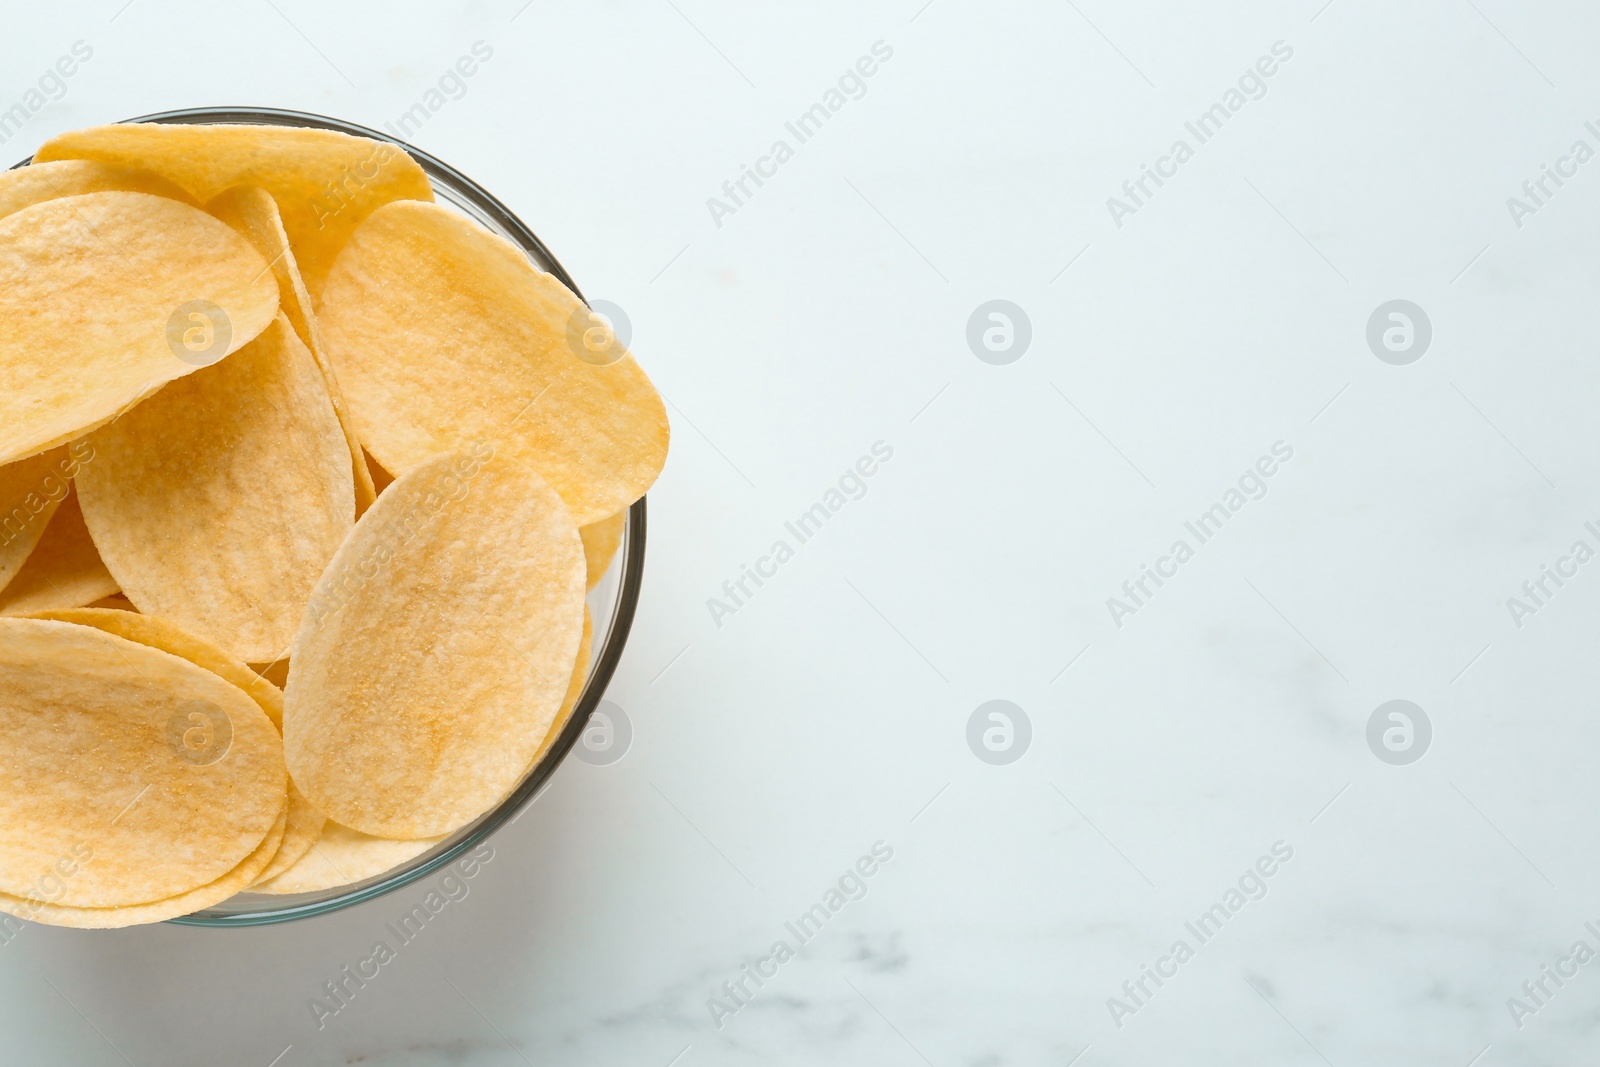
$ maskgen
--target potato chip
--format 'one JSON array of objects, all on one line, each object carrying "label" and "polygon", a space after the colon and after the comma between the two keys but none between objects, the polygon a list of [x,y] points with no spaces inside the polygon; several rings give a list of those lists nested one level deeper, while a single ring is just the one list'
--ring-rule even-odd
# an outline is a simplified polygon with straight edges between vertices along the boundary
[{"label": "potato chip", "polygon": [[205,210],[244,236],[268,263],[279,285],[281,311],[289,320],[296,333],[315,355],[320,347],[317,343],[315,319],[310,309],[311,303],[288,240],[277,205],[270,194],[258,186],[240,185],[225,190],[203,206]]},{"label": "potato chip", "polygon": [[291,779],[288,783],[287,816],[284,833],[277,851],[269,863],[248,883],[251,888],[271,880],[293,867],[311,851],[321,839],[327,823],[326,817],[312,806]]},{"label": "potato chip", "polygon": [[65,446],[0,467],[0,591],[14,578],[36,545],[60,503],[71,489],[71,475],[66,473],[63,464],[71,464]]},{"label": "potato chip", "polygon": [[25,919],[62,927],[90,929],[122,928],[134,925],[154,923],[190,914],[222,902],[248,887],[280,849],[287,823],[286,809],[280,809],[277,819],[260,844],[240,864],[217,880],[187,892],[146,903],[106,907],[78,907],[53,903],[38,897],[26,899],[0,893],[0,910]]},{"label": "potato chip", "polygon": [[591,613],[585,605],[582,636],[565,697],[544,738],[524,774],[532,771],[554,744],[570,719],[588,679],[589,669],[592,663],[592,642],[593,634]]},{"label": "potato chip", "polygon": [[283,695],[280,689],[228,653],[166,619],[127,611],[87,607],[74,609],[38,611],[31,616],[93,627],[122,638],[175,655],[215,674],[242,690],[254,700],[268,718],[281,731]]},{"label": "potato chip", "polygon": [[262,335],[235,355],[176,383],[88,438],[97,458],[77,475],[84,516],[109,569],[131,601],[144,613],[164,616],[247,662],[271,661],[288,648],[313,585],[354,521],[354,493],[350,456],[322,378],[307,350],[281,314]]},{"label": "potato chip", "polygon": [[51,903],[82,907],[113,907],[161,900],[215,882],[259,847],[286,805],[280,736],[260,708],[238,688],[185,660],[89,627],[49,619],[0,619],[0,779],[0,892],[27,899],[40,897],[40,881],[64,858],[93,854],[51,897]]},{"label": "potato chip", "polygon": [[270,194],[257,186],[236,186],[218,195],[206,205],[206,210],[246,236],[269,263],[279,284],[281,310],[310,351],[322,374],[352,457],[357,515],[364,511],[377,496],[361,444],[357,438],[336,379],[326,363],[315,317],[276,204]]},{"label": "potato chip", "polygon": [[301,271],[313,296],[351,232],[378,206],[397,199],[433,200],[431,183],[417,162],[395,145],[320,129],[251,125],[120,124],[82,129],[53,137],[34,155],[35,163],[60,159],[89,159],[143,169],[171,180],[204,203],[231,186],[243,184],[262,186],[276,199]]},{"label": "potato chip", "polygon": [[414,865],[544,770],[589,687],[596,635],[585,597],[609,572],[629,531],[629,509],[661,473],[670,434],[664,401],[609,324],[514,244],[479,225],[476,210],[436,207],[426,172],[399,144],[310,128],[132,123],[63,134],[42,147],[31,166],[0,175],[0,915],[87,929],[157,922],[217,906],[236,893],[291,894],[349,903],[348,888]]},{"label": "potato chip", "polygon": [[277,286],[265,261],[245,239],[219,220],[181,202],[143,193],[114,191],[84,194],[39,203],[0,219],[0,464],[20,459],[64,443],[112,419],[170,382],[238,349],[269,324],[277,308]]},{"label": "potato chip", "polygon": [[132,191],[161,196],[198,206],[190,195],[174,184],[148,172],[86,160],[63,160],[0,172],[0,218],[34,204],[62,197],[102,191]]},{"label": "potato chip", "polygon": [[398,478],[360,520],[317,584],[295,642],[285,697],[284,740],[290,773],[312,803],[333,821],[375,836],[413,839],[446,834],[485,812],[518,780],[537,750],[565,696],[583,625],[584,570],[580,537],[561,499],[524,460],[483,447],[430,459]]},{"label": "potato chip", "polygon": [[627,509],[608,518],[582,527],[578,530],[584,546],[587,574],[586,583],[589,590],[594,589],[608,569],[620,545],[627,518]]},{"label": "potato chip", "polygon": [[0,616],[20,616],[42,611],[80,607],[118,592],[118,585],[99,556],[80,509],[78,494],[75,490],[68,493],[46,526],[43,535],[14,578],[0,593]]},{"label": "potato chip", "polygon": [[[86,625],[183,658],[223,678],[248,694],[281,732],[283,695],[280,689],[242,662],[165,619],[118,610],[84,609],[37,613],[34,617]],[[288,816],[278,852],[256,878],[264,881],[289,868],[319,839],[326,818],[314,809],[290,780],[288,784]]]},{"label": "potato chip", "polygon": [[508,793],[514,790],[541,762],[555,743],[571,718],[588,680],[589,670],[592,663],[592,644],[593,634],[591,614],[586,604],[584,611],[584,625],[577,658],[574,664],[563,703],[551,723],[542,742],[527,767]]},{"label": "potato chip", "polygon": [[629,506],[651,485],[665,461],[669,431],[663,400],[632,356],[618,345],[601,366],[579,357],[574,324],[588,322],[586,306],[551,275],[537,270],[516,247],[459,214],[433,204],[401,200],[378,209],[353,235],[327,278],[318,308],[322,336],[363,443],[384,468],[399,476],[426,459],[482,440],[521,451],[562,498],[579,526],[599,521]]},{"label": "potato chip", "polygon": [[411,840],[396,840],[371,836],[329,821],[320,840],[299,862],[270,881],[263,881],[252,887],[251,892],[267,894],[286,894],[312,892],[358,882],[390,870],[426,852],[444,840],[445,836]]}]

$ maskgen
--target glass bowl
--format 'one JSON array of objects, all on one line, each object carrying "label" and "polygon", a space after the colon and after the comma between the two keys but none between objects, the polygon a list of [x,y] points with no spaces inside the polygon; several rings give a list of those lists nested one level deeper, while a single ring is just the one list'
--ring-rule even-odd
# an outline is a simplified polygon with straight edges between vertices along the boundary
[{"label": "glass bowl", "polygon": [[[481,843],[514,818],[540,794],[585,729],[619,662],[633,621],[642,583],[646,527],[646,501],[641,497],[629,510],[621,545],[609,569],[588,597],[597,647],[582,695],[561,733],[539,764],[494,808],[421,855],[382,874],[352,884],[321,891],[291,895],[240,894],[210,908],[168,921],[182,925],[224,927],[264,925],[320,916],[383,896],[430,875]],[[552,274],[582,299],[578,286],[535,234],[502,203],[466,175],[430,155],[379,131],[312,113],[266,108],[222,107],[160,112],[126,121],[189,124],[251,124],[320,128],[395,144],[413,157],[430,177],[438,201],[459,211],[518,246],[537,267]]]}]

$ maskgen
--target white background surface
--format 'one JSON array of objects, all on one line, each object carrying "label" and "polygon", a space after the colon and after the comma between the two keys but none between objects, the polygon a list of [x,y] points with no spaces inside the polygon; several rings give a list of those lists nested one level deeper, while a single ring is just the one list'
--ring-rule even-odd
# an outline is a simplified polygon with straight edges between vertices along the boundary
[{"label": "white background surface", "polygon": [[[327,919],[248,932],[153,927],[101,934],[30,927],[0,950],[0,1061],[9,1064],[679,1064],[1404,1064],[1410,1067],[1575,1063],[1595,1046],[1600,964],[1586,966],[1518,1029],[1506,1002],[1600,921],[1594,830],[1599,563],[1590,563],[1519,629],[1506,602],[1600,518],[1594,301],[1600,162],[1591,162],[1518,228],[1505,202],[1600,120],[1599,25],[1588,6],[1483,0],[1183,3],[734,5],[682,0],[619,4],[217,4],[116,1],[13,7],[0,40],[0,105],[9,105],[79,39],[94,57],[4,148],[9,163],[58,131],[173,107],[250,103],[312,110],[374,126],[398,120],[478,40],[494,55],[414,138],[494,191],[542,236],[588,293],[628,310],[635,350],[672,405],[674,453],[651,499],[645,600],[610,697],[632,717],[633,748],[611,767],[568,762],[530,814],[493,840],[494,858],[402,954],[320,1030],[308,1002],[425,895],[426,884]],[[1105,602],[1280,439],[1295,456],[1139,613],[1115,627]],[[1105,203],[1281,39],[1294,56],[1137,214],[1115,227]],[[894,458],[736,614],[715,625],[706,603],[879,440]],[[749,202],[717,226],[705,204],[880,39],[894,56]],[[720,1030],[706,1005],[879,840],[895,857]],[[1120,1028],[1107,1005],[1279,840],[1294,858]],[[1015,301],[1032,319],[1032,347],[1007,367],[979,362],[964,340],[968,314],[992,297]],[[1419,763],[1390,767],[1366,747],[1368,715],[1396,697],[1424,707],[1435,737]],[[1366,346],[1368,315],[1396,297],[1425,308],[1435,337],[1420,362],[1388,366]],[[967,749],[967,717],[991,698],[1022,706],[1034,733],[1021,761],[991,767]]]}]

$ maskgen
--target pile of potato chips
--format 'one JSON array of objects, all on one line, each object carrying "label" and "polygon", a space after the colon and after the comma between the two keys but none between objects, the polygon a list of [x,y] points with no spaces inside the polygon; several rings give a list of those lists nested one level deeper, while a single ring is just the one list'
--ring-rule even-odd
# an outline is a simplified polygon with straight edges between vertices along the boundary
[{"label": "pile of potato chips", "polygon": [[0,912],[69,927],[113,927],[164,920],[211,906],[241,891],[300,894],[360,881],[417,856],[498,804],[542,758],[571,713],[588,673],[592,633],[584,600],[618,549],[626,512],[664,465],[670,431],[661,398],[631,355],[578,298],[511,244],[435,200],[426,172],[400,146],[323,130],[269,126],[128,124],[84,129],[49,140],[29,166],[0,174],[0,738]]}]

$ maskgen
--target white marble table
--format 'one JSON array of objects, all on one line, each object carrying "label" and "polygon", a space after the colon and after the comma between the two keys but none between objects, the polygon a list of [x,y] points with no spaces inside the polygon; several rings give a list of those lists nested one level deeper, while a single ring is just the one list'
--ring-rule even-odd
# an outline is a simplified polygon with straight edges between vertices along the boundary
[{"label": "white marble table", "polygon": [[[1575,141],[1600,151],[1600,20],[1581,4],[1169,3],[796,5],[784,11],[712,2],[390,4],[381,21],[306,0],[222,7],[172,0],[19,7],[0,36],[0,106],[19,99],[78,40],[93,56],[2,145],[19,158],[55,131],[172,107],[257,102],[394,125],[500,194],[556,251],[588,293],[627,309],[637,351],[671,403],[675,451],[651,501],[646,596],[611,697],[633,724],[631,749],[609,766],[570,762],[458,893],[378,976],[330,1005],[327,992],[438,880],[321,921],[241,932],[159,926],[104,934],[28,927],[0,945],[0,1062],[35,1065],[835,1064],[1390,1064],[1426,1067],[1580,1063],[1595,1050],[1600,964],[1579,964],[1573,944],[1600,951],[1600,863],[1596,859],[1600,563],[1570,557],[1574,542],[1600,545],[1600,360],[1596,360],[1600,162],[1577,162]],[[996,298],[1024,310],[1032,339],[1012,363],[985,362],[967,344],[968,316]],[[1432,329],[1385,345],[1368,346],[1368,318],[1393,299],[1421,307]],[[1432,734],[1424,735],[1374,712],[1393,699],[1421,708]],[[439,82],[480,40],[492,53],[471,80]],[[968,720],[995,699],[1023,710],[1006,720]]]}]

